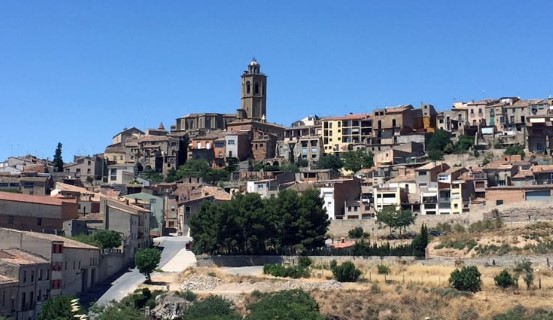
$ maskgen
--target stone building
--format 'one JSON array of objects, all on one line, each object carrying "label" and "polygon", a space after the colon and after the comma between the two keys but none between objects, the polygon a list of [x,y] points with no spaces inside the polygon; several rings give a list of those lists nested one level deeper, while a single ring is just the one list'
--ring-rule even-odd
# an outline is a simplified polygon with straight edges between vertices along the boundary
[{"label": "stone building", "polygon": [[8,192],[0,192],[0,227],[12,228],[22,230],[31,230],[41,232],[46,232],[55,233],[63,230],[63,222],[69,220],[76,219],[78,215],[78,204],[76,199],[63,199],[46,196],[38,196],[12,193]]},{"label": "stone building", "polygon": [[[35,319],[40,310],[42,305],[50,296],[50,264],[48,260],[34,254],[15,248],[9,249],[0,249],[0,275],[17,281],[17,290],[7,290],[12,292],[7,295],[3,291],[1,305],[3,306],[10,305],[9,312],[3,311],[4,315],[9,316],[17,320]],[[0,290],[2,290],[2,286],[0,284]]]}]

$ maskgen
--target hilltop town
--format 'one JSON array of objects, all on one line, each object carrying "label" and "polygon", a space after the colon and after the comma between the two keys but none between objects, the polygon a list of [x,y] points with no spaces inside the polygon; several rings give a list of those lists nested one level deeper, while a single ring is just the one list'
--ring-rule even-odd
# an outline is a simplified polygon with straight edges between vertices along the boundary
[{"label": "hilltop town", "polygon": [[[151,129],[126,128],[115,134],[102,153],[94,155],[75,155],[72,162],[62,164],[30,155],[10,157],[0,164],[0,290],[8,298],[0,303],[0,315],[35,320],[46,300],[59,295],[87,297],[98,285],[117,277],[133,263],[137,252],[158,243],[155,239],[173,236],[187,238],[178,244],[184,249],[192,236],[189,222],[199,214],[204,203],[226,203],[236,195],[259,194],[261,199],[275,199],[284,189],[300,193],[313,189],[317,190],[330,223],[326,237],[328,247],[345,248],[357,242],[348,238],[348,231],[361,226],[374,241],[395,240],[398,234],[379,230],[375,217],[384,209],[407,210],[416,216],[416,232],[422,222],[432,227],[454,222],[467,227],[472,223],[489,217],[523,225],[553,218],[534,209],[551,202],[553,185],[553,160],[551,155],[553,132],[553,98],[524,99],[517,97],[500,97],[475,101],[455,102],[448,111],[439,111],[429,103],[378,108],[362,114],[308,115],[287,127],[269,122],[268,115],[286,111],[267,107],[268,78],[261,70],[261,64],[253,59],[241,75],[241,107],[232,113],[192,113],[178,118],[168,128],[163,124]],[[111,230],[121,236],[120,245],[101,248],[81,238],[99,230]],[[462,253],[442,250],[434,243],[425,256],[468,257],[474,246]],[[533,207],[524,211],[502,209],[517,205]]]}]

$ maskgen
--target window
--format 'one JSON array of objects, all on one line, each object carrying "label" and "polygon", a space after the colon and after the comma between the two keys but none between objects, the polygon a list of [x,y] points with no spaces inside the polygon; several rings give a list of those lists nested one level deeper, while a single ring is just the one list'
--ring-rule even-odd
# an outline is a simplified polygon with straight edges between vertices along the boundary
[{"label": "window", "polygon": [[31,282],[34,282],[34,271],[31,271]]},{"label": "window", "polygon": [[10,215],[9,217],[8,215],[8,224],[14,224],[14,216]]},{"label": "window", "polygon": [[249,81],[247,81],[246,84],[246,93],[249,94],[250,94],[251,90],[251,88],[250,90],[251,85]]},{"label": "window", "polygon": [[254,85],[254,90],[255,94],[259,94],[260,90],[259,92],[259,85],[260,84],[256,83]]},{"label": "window", "polygon": [[38,279],[39,281],[42,280],[43,274],[43,270],[41,269],[39,270]]},{"label": "window", "polygon": [[503,205],[503,200],[496,200],[496,205]]},{"label": "window", "polygon": [[426,176],[427,175],[427,171],[419,171],[419,176]]},{"label": "window", "polygon": [[37,218],[37,225],[40,226],[42,225],[42,218]]},{"label": "window", "polygon": [[25,271],[23,271],[23,281],[25,284],[27,276],[27,272]]}]

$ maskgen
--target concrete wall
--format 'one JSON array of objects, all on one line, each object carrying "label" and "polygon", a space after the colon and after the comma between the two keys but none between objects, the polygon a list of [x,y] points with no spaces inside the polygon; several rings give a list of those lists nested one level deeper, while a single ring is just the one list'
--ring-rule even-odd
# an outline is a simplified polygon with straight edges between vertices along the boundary
[{"label": "concrete wall", "polygon": [[128,267],[127,261],[124,254],[119,252],[113,252],[106,254],[102,254],[98,268],[97,282],[103,281],[119,272],[124,268]]}]

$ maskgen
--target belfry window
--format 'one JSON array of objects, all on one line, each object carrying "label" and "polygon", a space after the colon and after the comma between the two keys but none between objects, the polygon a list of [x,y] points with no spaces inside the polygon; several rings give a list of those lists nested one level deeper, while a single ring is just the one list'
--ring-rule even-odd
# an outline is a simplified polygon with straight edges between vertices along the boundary
[{"label": "belfry window", "polygon": [[249,94],[250,94],[251,91],[250,86],[251,86],[249,81],[247,81],[246,84],[246,93]]}]

